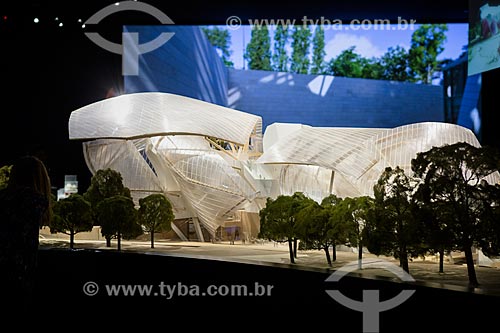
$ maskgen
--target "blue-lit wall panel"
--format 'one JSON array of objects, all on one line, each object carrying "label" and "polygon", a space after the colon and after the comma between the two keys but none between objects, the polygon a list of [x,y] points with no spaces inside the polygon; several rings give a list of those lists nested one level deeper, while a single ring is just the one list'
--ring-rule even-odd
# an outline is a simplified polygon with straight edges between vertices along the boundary
[{"label": "blue-lit wall panel", "polygon": [[301,123],[316,126],[368,127],[384,127],[389,128],[416,122],[433,121],[444,121],[443,98],[442,86],[437,86],[378,80],[358,79],[318,75],[307,75],[264,71],[227,69],[223,64],[215,49],[211,46],[199,26],[186,26],[165,25],[161,26],[125,26],[125,32],[139,32],[139,44],[155,39],[161,32],[175,32],[174,36],[160,48],[140,56],[139,76],[125,76],[125,92],[162,91],[191,97],[262,116],[264,128],[268,125],[275,122]]},{"label": "blue-lit wall panel", "polygon": [[470,129],[475,133],[478,138],[482,137],[481,136],[481,117],[479,103],[479,99],[481,91],[481,74],[478,74],[467,77],[465,86],[460,108],[458,115],[457,124]]},{"label": "blue-lit wall panel", "polygon": [[260,71],[250,71],[229,69],[228,102],[230,107],[257,114],[263,117],[264,127],[274,122],[296,122],[314,126],[365,127],[384,127],[389,128],[416,122],[435,121],[444,122],[442,86],[437,86],[388,81],[350,78],[316,75],[308,75]]},{"label": "blue-lit wall panel", "polygon": [[124,76],[125,93],[146,92],[156,91],[172,93],[194,98],[224,106],[227,106],[227,71],[215,49],[209,42],[199,27],[191,26],[159,25],[161,26],[124,26],[124,32],[139,32],[139,44],[143,44],[156,38],[162,32],[171,32],[175,33],[172,38],[156,50],[143,54],[139,58],[139,75]]}]

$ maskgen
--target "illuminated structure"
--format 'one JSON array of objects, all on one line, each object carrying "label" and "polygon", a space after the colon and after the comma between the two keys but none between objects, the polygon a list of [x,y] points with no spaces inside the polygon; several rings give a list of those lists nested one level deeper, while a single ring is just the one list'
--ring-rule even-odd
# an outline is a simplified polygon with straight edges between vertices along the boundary
[{"label": "illuminated structure", "polygon": [[[343,196],[371,195],[373,186],[386,166],[400,166],[409,172],[411,159],[419,152],[438,146],[463,141],[479,147],[479,142],[470,130],[456,125],[444,123],[418,123],[390,129],[367,128],[320,128],[297,124],[271,124],[262,136],[262,119],[258,116],[194,99],[172,94],[154,92],[129,94],[111,98],[88,105],[72,112],[69,122],[69,135],[71,140],[82,140],[86,163],[93,174],[100,169],[112,168],[120,172],[136,203],[138,199],[153,193],[163,193],[172,203],[176,219],[172,226],[180,239],[187,239],[186,232],[181,230],[182,222],[191,221],[198,239],[202,241],[215,238],[220,227],[238,225],[242,238],[250,239],[258,234],[259,211],[265,204],[266,198],[300,191],[318,201],[331,193]],[[487,180],[495,183],[500,178],[497,172]]]}]

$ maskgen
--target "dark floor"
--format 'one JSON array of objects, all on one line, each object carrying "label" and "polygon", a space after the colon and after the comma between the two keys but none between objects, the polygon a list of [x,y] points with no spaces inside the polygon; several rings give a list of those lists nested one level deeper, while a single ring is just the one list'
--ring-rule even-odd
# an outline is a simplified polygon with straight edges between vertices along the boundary
[{"label": "dark floor", "polygon": [[[338,282],[325,282],[332,272],[321,268],[309,267],[296,268],[277,263],[248,263],[182,256],[165,253],[151,253],[106,251],[91,249],[70,250],[45,248],[40,250],[40,282],[37,297],[38,303],[51,303],[50,307],[40,309],[40,313],[49,317],[55,314],[60,318],[76,315],[81,325],[89,324],[88,319],[102,316],[113,319],[110,323],[144,322],[146,326],[154,321],[176,322],[191,330],[201,328],[266,330],[270,328],[283,329],[305,327],[329,327],[333,330],[343,332],[363,332],[363,317],[361,312],[349,309],[338,303],[327,294],[326,290],[337,290],[348,297],[362,301],[363,290],[379,290],[379,300],[391,299],[404,290],[415,290],[414,294],[405,302],[394,308],[380,313],[379,332],[416,332],[439,331],[446,332],[463,331],[464,323],[473,322],[475,332],[489,332],[498,325],[497,317],[500,306],[500,297],[455,290],[430,287],[422,283],[408,284],[384,278],[376,279],[345,276]],[[122,288],[119,296],[111,296],[112,288],[120,285],[135,289],[135,296],[125,296]],[[208,290],[230,293],[232,287],[234,295],[210,296]],[[241,286],[245,286],[247,294],[235,292],[243,290]],[[138,287],[145,288],[141,297]],[[113,317],[110,313],[117,313],[120,317]],[[144,295],[150,288],[149,296]]]}]

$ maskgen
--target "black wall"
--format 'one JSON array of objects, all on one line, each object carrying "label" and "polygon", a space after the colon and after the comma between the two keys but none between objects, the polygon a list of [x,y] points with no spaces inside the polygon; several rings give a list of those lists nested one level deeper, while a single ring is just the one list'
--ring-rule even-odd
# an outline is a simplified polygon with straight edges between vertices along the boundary
[{"label": "black wall", "polygon": [[500,123],[499,119],[500,107],[500,102],[498,90],[500,83],[500,69],[496,69],[482,73],[482,90],[481,94],[482,108],[482,144],[493,146],[500,149],[500,131],[499,127]]}]

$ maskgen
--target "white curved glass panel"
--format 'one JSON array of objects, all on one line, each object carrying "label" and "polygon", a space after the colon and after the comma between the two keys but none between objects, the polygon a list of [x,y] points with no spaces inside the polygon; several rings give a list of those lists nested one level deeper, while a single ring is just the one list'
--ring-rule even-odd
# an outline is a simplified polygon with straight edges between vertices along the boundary
[{"label": "white curved glass panel", "polygon": [[248,144],[251,136],[255,133],[257,146],[262,140],[262,119],[258,116],[187,97],[172,94],[156,92],[127,94],[106,99],[83,107],[72,112],[69,121],[69,138],[74,139],[118,138],[122,139],[163,135],[186,134],[210,136],[243,145]]}]

